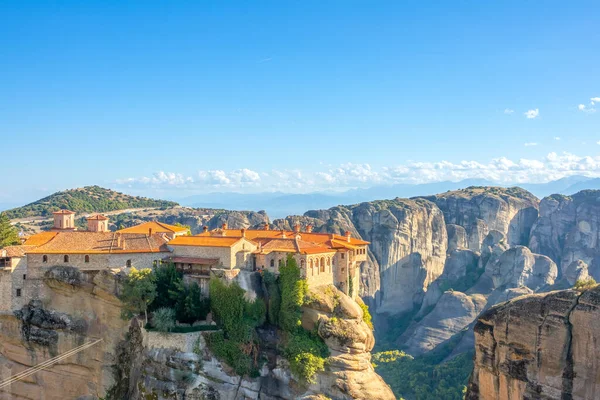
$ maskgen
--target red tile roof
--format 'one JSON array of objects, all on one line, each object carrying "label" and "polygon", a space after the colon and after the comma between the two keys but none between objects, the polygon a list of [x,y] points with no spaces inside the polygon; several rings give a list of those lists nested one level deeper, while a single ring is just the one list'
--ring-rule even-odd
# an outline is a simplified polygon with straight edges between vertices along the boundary
[{"label": "red tile roof", "polygon": [[76,231],[74,232],[57,232],[53,239],[42,245],[28,252],[34,254],[86,254],[109,253],[146,253],[169,252],[167,245],[167,240],[163,235],[159,233],[149,236],[145,234],[126,234],[111,232],[98,232]]},{"label": "red tile roof", "polygon": [[75,212],[65,209],[64,209],[57,211],[53,212],[53,214],[61,214],[65,215],[68,214],[76,214]]},{"label": "red tile roof", "polygon": [[97,215],[90,216],[85,219],[90,220],[107,220],[110,218],[104,217],[106,216],[99,214],[95,214]]},{"label": "red tile roof", "polygon": [[167,224],[155,221],[143,223],[132,227],[122,229],[117,232],[124,233],[148,233],[151,228],[153,233],[185,233],[189,230],[183,227],[172,225]]}]

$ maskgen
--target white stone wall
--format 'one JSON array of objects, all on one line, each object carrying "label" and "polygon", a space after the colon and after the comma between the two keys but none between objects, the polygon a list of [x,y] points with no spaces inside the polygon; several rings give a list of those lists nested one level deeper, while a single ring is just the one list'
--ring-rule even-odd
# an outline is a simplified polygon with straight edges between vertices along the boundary
[{"label": "white stone wall", "polygon": [[[45,268],[53,266],[69,266],[78,268],[83,271],[88,270],[98,270],[110,268],[122,268],[127,266],[127,261],[131,259],[131,266],[138,269],[145,268],[151,268],[154,261],[158,261],[169,257],[171,253],[122,253],[112,254],[104,253],[102,254],[46,254],[47,262],[43,262],[44,254],[27,254],[27,265],[31,268]],[[68,263],[64,259],[64,255],[68,255]],[[89,262],[85,262],[87,255],[89,258]]]},{"label": "white stone wall", "polygon": [[256,250],[257,246],[253,243],[247,240],[243,239],[231,247],[231,259],[233,264],[232,268],[238,267],[236,268],[251,269],[252,267],[253,259],[252,252]]},{"label": "white stone wall", "polygon": [[[189,353],[193,352],[195,346],[202,334],[202,332],[181,333],[170,333],[166,334],[161,332],[148,331],[142,328],[143,340],[144,346],[148,349],[159,349],[163,348],[168,349],[175,349],[180,352],[185,352]],[[202,349],[206,346],[204,340],[200,338],[200,349]]]}]

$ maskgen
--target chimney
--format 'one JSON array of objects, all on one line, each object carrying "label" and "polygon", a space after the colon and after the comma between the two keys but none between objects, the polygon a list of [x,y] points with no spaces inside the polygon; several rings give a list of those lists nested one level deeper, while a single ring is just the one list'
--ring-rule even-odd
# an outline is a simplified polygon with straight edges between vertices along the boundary
[{"label": "chimney", "polygon": [[245,238],[246,236],[246,231],[243,227],[241,230],[241,236]]},{"label": "chimney", "polygon": [[203,232],[205,232],[205,234],[208,230],[208,226],[204,225],[206,226],[203,226]]},{"label": "chimney", "polygon": [[152,232],[152,228],[149,228],[148,235],[148,236],[152,236],[153,230]]},{"label": "chimney", "polygon": [[268,230],[266,231],[270,230],[269,224],[265,222],[264,225],[264,230]]},{"label": "chimney", "polygon": [[117,241],[116,246],[117,248],[121,248],[122,242],[122,238],[120,233],[117,233]]},{"label": "chimney", "polygon": [[222,229],[224,230],[228,229],[228,226],[226,222],[225,221],[222,225]]},{"label": "chimney", "polygon": [[350,231],[346,231],[345,234],[347,241],[350,242],[351,240],[351,233]]},{"label": "chimney", "polygon": [[281,229],[281,232],[282,238],[286,238],[286,233],[284,229]]},{"label": "chimney", "polygon": [[313,229],[313,226],[310,224],[306,226],[306,231],[307,233],[311,233]]},{"label": "chimney", "polygon": [[294,232],[299,233],[300,231],[300,224],[298,223],[297,222],[294,226]]}]

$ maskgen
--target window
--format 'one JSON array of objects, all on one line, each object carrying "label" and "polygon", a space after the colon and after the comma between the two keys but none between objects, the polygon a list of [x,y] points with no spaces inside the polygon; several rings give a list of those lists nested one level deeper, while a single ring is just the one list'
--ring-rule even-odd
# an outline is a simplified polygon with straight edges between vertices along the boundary
[{"label": "window", "polygon": [[16,289],[16,297],[21,297],[21,289]]},{"label": "window", "polygon": [[47,263],[48,261],[48,257],[49,256],[45,255],[43,257],[43,263]]},{"label": "window", "polygon": [[89,263],[90,261],[90,259],[89,255],[85,255],[84,261],[85,263]]},{"label": "window", "polygon": [[345,258],[345,254],[343,253],[341,253],[341,259],[344,259]]},{"label": "window", "polygon": [[23,274],[23,280],[26,280],[26,274]]},{"label": "window", "polygon": [[303,258],[300,263],[301,268],[304,268],[305,266],[305,261]]},{"label": "window", "polygon": [[69,257],[68,255],[64,255],[63,259],[65,263],[68,263],[69,261]]},{"label": "window", "polygon": [[320,263],[320,272],[325,272],[325,259],[323,258],[321,258]]},{"label": "window", "polygon": [[275,260],[273,259],[271,259],[270,263],[270,267],[272,267],[272,269],[275,265]]},{"label": "window", "polygon": [[126,262],[126,267],[129,268],[132,266],[132,262],[131,259],[128,259]]}]

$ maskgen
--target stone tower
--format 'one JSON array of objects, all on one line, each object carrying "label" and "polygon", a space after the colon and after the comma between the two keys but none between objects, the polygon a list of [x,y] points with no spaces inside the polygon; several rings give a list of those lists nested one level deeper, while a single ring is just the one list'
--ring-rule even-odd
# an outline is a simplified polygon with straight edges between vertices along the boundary
[{"label": "stone tower", "polygon": [[108,218],[102,215],[98,214],[87,218],[87,222],[88,226],[87,230],[93,232],[109,232],[108,225]]},{"label": "stone tower", "polygon": [[72,231],[76,229],[74,220],[75,212],[68,210],[64,209],[59,211],[53,212],[54,222],[53,230],[68,230]]}]

